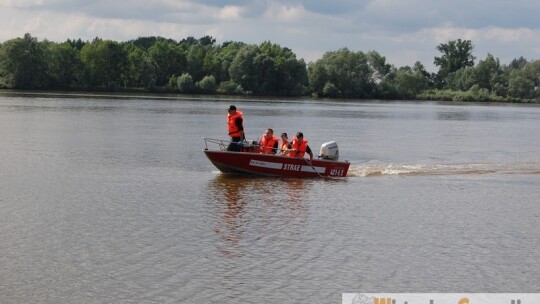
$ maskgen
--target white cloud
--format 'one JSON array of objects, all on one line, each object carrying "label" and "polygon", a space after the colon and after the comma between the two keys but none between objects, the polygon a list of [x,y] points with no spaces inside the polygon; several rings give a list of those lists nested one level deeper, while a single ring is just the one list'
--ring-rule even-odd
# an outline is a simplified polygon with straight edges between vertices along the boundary
[{"label": "white cloud", "polygon": [[15,8],[25,8],[44,5],[43,4],[43,0],[0,0],[0,7]]},{"label": "white cloud", "polygon": [[485,36],[482,36],[487,40],[491,40],[502,43],[509,43],[518,42],[524,40],[534,39],[538,39],[538,32],[528,28],[509,29],[492,27],[485,30]]},{"label": "white cloud", "polygon": [[271,5],[265,13],[263,17],[272,20],[276,22],[297,23],[299,21],[304,19],[306,14],[305,9],[301,6],[295,5],[297,6],[285,5]]},{"label": "white cloud", "polygon": [[241,7],[237,6],[229,5],[230,6],[226,6],[219,10],[218,17],[219,15],[219,19],[226,20],[239,20],[241,16],[243,10]]}]

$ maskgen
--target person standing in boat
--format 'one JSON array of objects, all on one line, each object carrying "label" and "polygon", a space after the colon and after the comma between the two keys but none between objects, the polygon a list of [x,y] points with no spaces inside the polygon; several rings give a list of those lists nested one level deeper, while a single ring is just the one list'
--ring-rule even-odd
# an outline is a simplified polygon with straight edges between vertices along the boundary
[{"label": "person standing in boat", "polygon": [[308,153],[310,162],[313,158],[313,154],[309,146],[308,145],[308,141],[303,137],[303,133],[301,132],[297,132],[296,136],[293,138],[291,146],[292,150],[289,152],[289,156],[303,158],[306,152],[307,153]]},{"label": "person standing in boat", "polygon": [[263,135],[261,140],[259,144],[260,144],[260,153],[263,154],[276,154],[278,150],[278,138],[273,135],[273,129],[269,128],[268,128]]},{"label": "person standing in boat", "polygon": [[231,105],[228,109],[227,121],[228,127],[228,133],[231,138],[231,142],[227,148],[227,151],[240,151],[241,147],[240,146],[240,141],[245,139],[243,124],[243,113],[237,110],[235,105]]},{"label": "person standing in boat", "polygon": [[286,156],[289,154],[289,150],[292,149],[291,143],[289,142],[287,133],[281,133],[281,143],[280,147],[281,155]]}]

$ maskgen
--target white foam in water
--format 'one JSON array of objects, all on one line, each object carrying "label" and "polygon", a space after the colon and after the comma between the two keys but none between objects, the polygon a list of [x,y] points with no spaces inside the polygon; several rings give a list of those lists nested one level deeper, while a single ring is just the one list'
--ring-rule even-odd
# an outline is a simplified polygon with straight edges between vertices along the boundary
[{"label": "white foam in water", "polygon": [[540,161],[525,161],[527,162],[505,163],[475,163],[453,164],[372,164],[356,165],[352,164],[348,172],[348,176],[358,176],[362,177],[379,176],[436,175],[490,174],[540,174]]}]

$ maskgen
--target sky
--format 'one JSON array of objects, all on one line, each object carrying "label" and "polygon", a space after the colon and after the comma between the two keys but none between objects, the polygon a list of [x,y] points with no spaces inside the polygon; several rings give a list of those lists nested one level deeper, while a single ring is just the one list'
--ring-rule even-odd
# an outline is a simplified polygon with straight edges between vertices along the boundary
[{"label": "sky", "polygon": [[458,39],[471,40],[474,48],[475,63],[486,58],[489,52],[504,64],[522,56],[528,60],[540,60],[540,1],[534,0],[296,0],[106,0],[0,0],[0,42],[23,36],[26,32],[39,39],[61,42],[71,39],[91,40],[96,37],[118,41],[128,41],[139,37],[156,36],[180,40],[190,36],[198,38],[208,35],[214,37],[218,44],[228,41],[236,41],[253,44],[269,41],[291,49],[299,58],[303,58],[307,63],[320,59],[325,52],[335,51],[345,47],[352,51],[367,52],[373,50],[386,57],[387,62],[397,67],[412,66],[418,60],[430,71],[434,72],[438,69],[433,63],[434,57],[442,55],[436,48],[439,44]]}]

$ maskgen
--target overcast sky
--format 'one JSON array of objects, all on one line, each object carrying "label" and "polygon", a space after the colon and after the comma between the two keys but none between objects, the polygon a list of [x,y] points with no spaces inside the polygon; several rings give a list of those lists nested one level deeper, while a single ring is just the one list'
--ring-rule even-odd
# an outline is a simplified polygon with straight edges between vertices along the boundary
[{"label": "overcast sky", "polygon": [[45,39],[62,42],[69,38],[88,40],[98,37],[118,41],[125,41],[145,36],[158,36],[180,40],[189,36],[197,38],[207,35],[213,36],[220,43],[227,41],[238,41],[250,44],[258,44],[267,40],[293,50],[299,58],[304,58],[306,62],[318,60],[326,52],[346,47],[353,51],[376,51],[387,58],[387,62],[399,67],[421,61],[429,71],[437,71],[433,64],[433,57],[441,55],[436,49],[437,44],[460,38],[471,40],[474,46],[473,55],[477,57],[476,61],[484,59],[489,52],[506,64],[515,58],[522,56],[529,60],[540,60],[540,0],[316,0],[273,0],[94,0],[0,0],[0,42],[23,36],[26,32],[41,40]]}]

